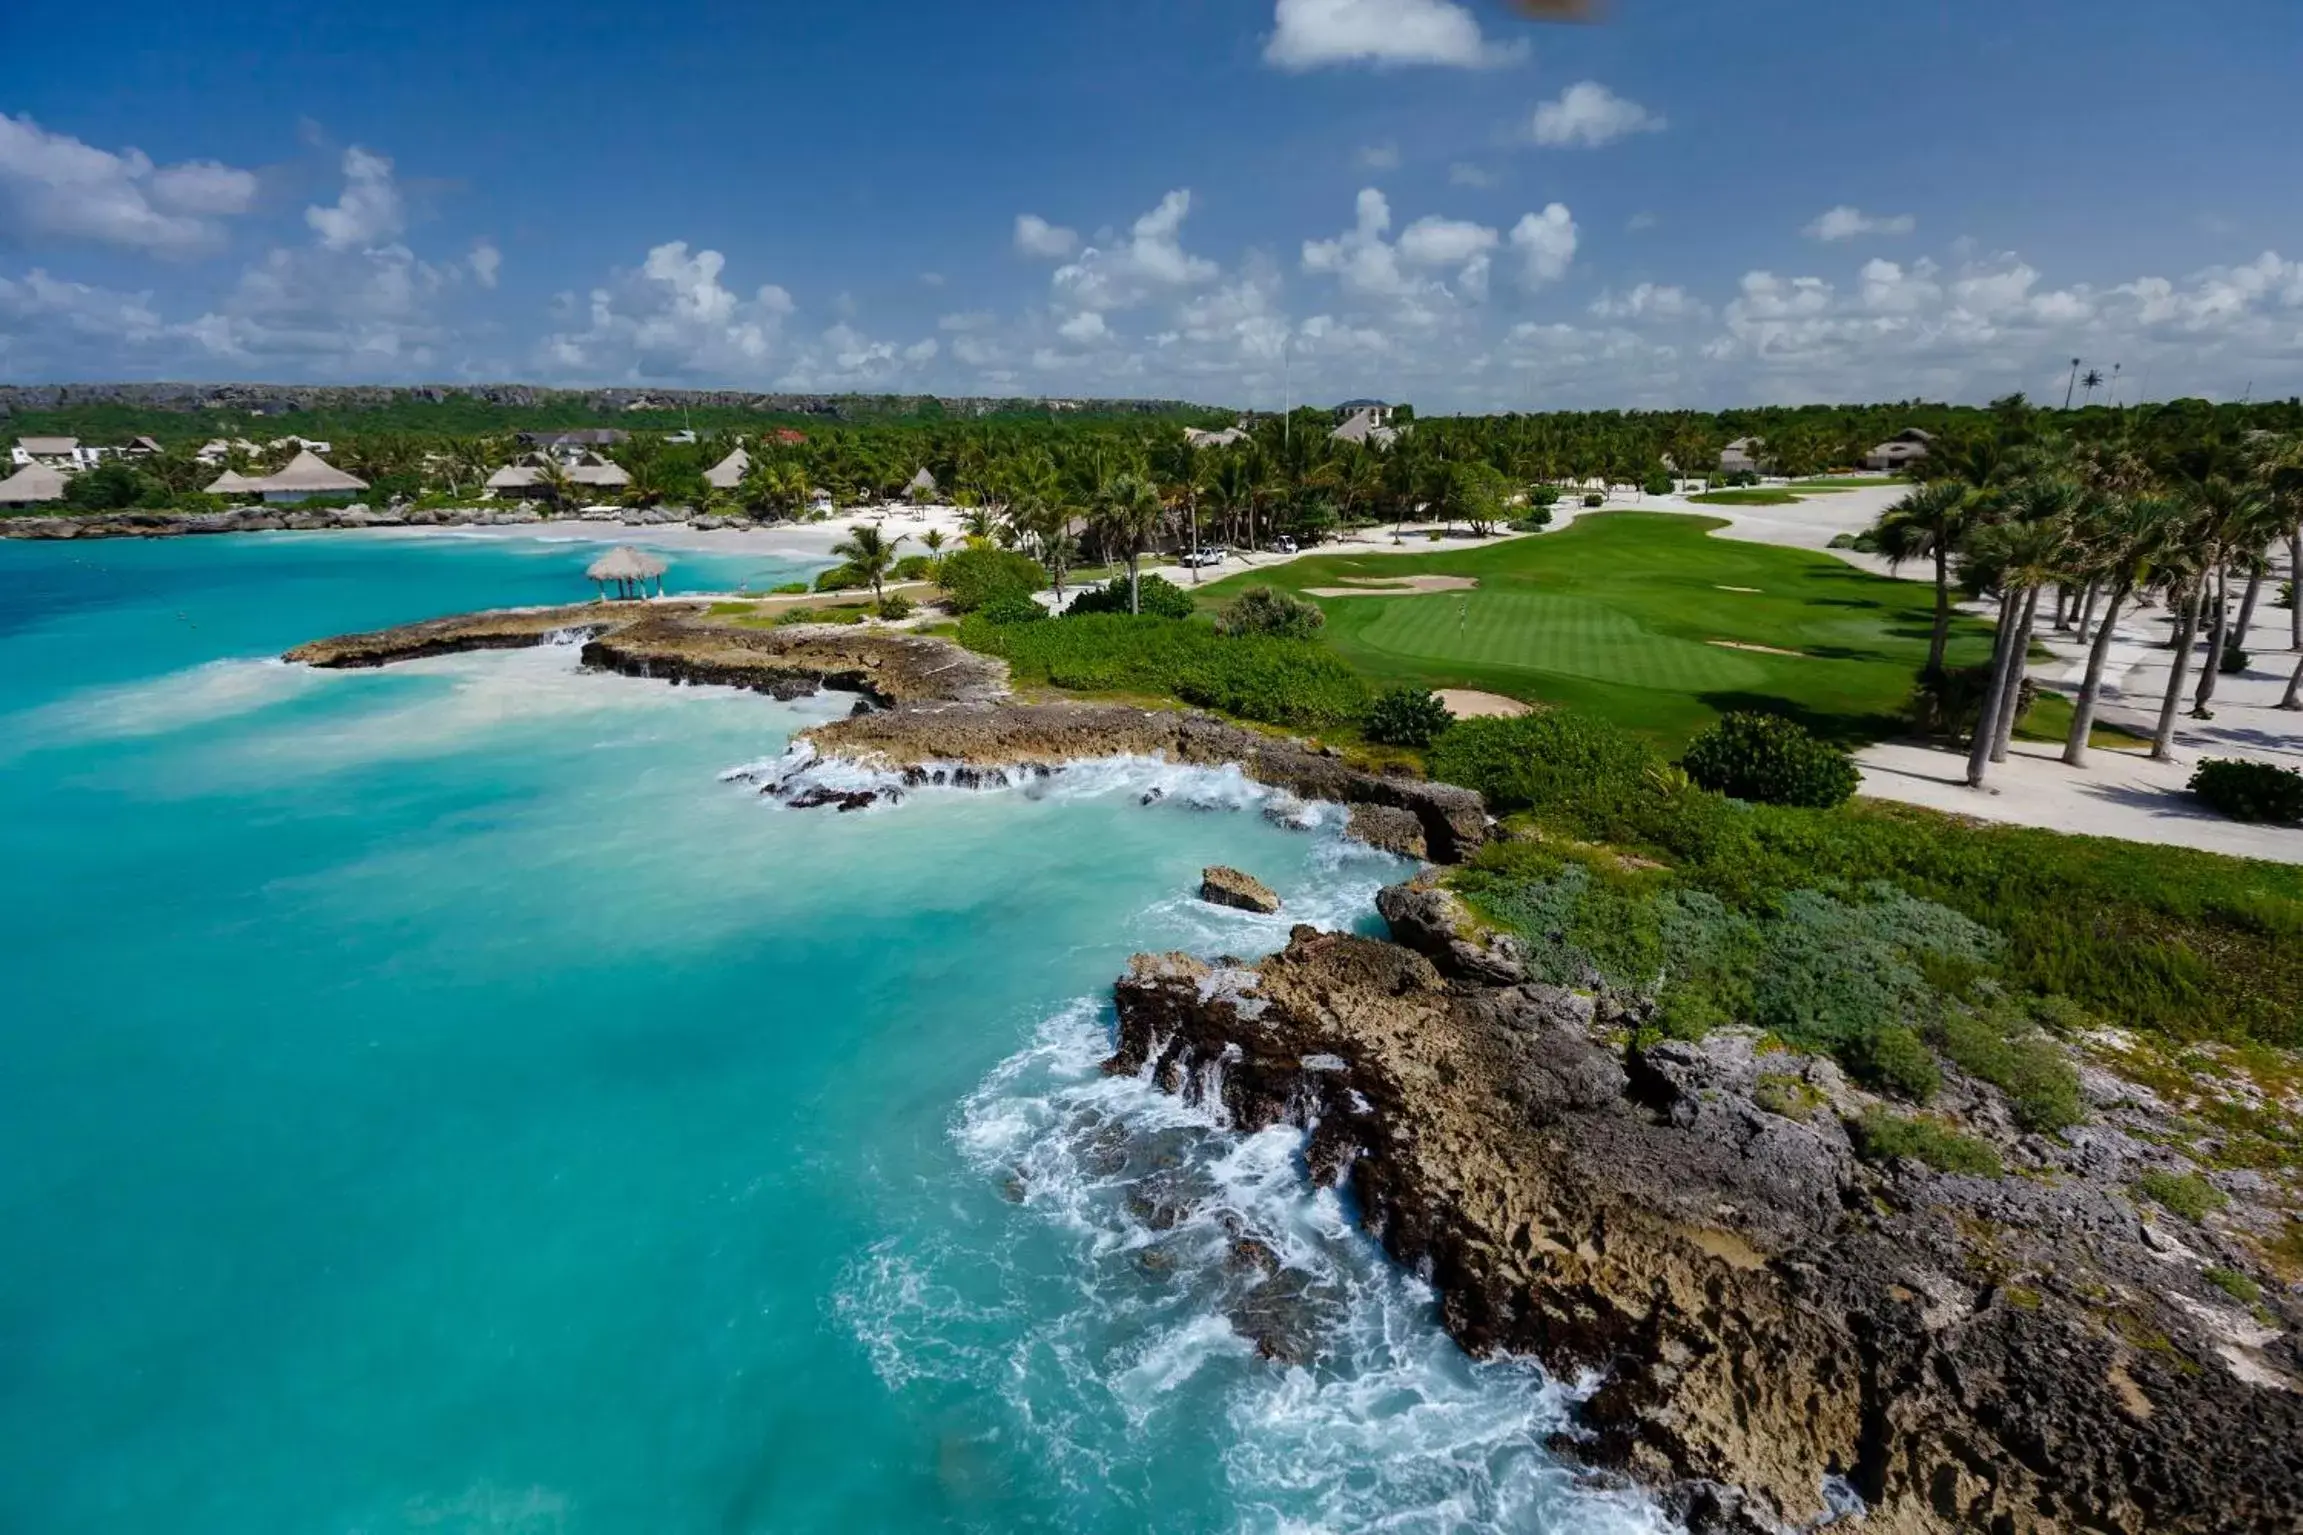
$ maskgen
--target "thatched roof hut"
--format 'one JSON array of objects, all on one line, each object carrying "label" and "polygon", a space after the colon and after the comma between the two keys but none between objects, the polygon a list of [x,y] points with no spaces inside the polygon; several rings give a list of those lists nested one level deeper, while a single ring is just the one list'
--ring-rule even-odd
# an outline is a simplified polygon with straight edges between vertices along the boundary
[{"label": "thatched roof hut", "polygon": [[0,481],[0,505],[24,505],[62,500],[68,478],[57,470],[44,464],[31,463]]},{"label": "thatched roof hut", "polygon": [[587,569],[587,575],[605,596],[605,585],[612,583],[618,587],[618,596],[626,599],[646,595],[647,583],[654,581],[657,595],[662,594],[662,578],[668,568],[668,562],[658,555],[630,546],[619,546],[593,562]]},{"label": "thatched roof hut", "polygon": [[745,449],[738,447],[704,473],[706,484],[714,489],[731,490],[737,487],[750,468],[751,460]]},{"label": "thatched roof hut", "polygon": [[258,481],[233,470],[226,469],[211,483],[205,487],[205,493],[216,495],[230,495],[252,493],[258,488]]},{"label": "thatched roof hut", "polygon": [[933,498],[938,492],[938,484],[931,472],[924,465],[917,472],[907,486],[907,494],[916,501],[925,501]]},{"label": "thatched roof hut", "polygon": [[367,490],[367,482],[333,467],[306,448],[300,450],[290,462],[276,473],[251,481],[245,488],[260,493],[267,502],[295,502],[317,495],[341,494]]}]

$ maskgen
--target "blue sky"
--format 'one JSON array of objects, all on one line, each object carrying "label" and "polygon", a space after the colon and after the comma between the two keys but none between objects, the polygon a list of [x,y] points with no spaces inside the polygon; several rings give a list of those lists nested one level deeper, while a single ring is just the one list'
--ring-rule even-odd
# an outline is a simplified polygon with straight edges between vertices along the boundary
[{"label": "blue sky", "polygon": [[1497,0],[1227,0],[974,6],[871,0],[824,6],[251,3],[227,8],[13,0],[0,27],[0,379],[499,380],[1042,395],[1175,395],[1241,405],[1374,394],[1452,410],[2059,394],[2073,355],[2120,377],[2123,399],[2303,390],[2303,134],[2293,113],[2303,14],[2293,0],[2034,0],[1874,6],[1831,0],[1616,0],[1603,26],[1535,26]]}]

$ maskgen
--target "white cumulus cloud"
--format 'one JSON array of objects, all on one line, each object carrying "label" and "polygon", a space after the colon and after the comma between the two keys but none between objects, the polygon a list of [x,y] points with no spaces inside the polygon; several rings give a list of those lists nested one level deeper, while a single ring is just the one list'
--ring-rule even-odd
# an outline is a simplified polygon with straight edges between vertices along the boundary
[{"label": "white cumulus cloud", "polygon": [[[582,303],[567,295],[561,304],[572,324],[548,336],[540,349],[545,362],[556,374],[592,377],[759,377],[780,355],[784,324],[796,307],[783,287],[762,284],[747,297],[722,282],[727,260],[717,249],[692,250],[684,240],[651,247],[641,267],[593,290]],[[833,369],[854,371],[879,360],[865,355],[870,347],[841,326],[825,334]],[[853,359],[853,368],[843,368],[840,358]]]},{"label": "white cumulus cloud", "polygon": [[1154,209],[1138,218],[1127,235],[1104,248],[1090,245],[1053,274],[1052,287],[1059,300],[1071,309],[1107,311],[1134,307],[1168,291],[1211,281],[1220,271],[1214,263],[1186,252],[1181,245],[1181,229],[1191,207],[1191,192],[1181,189],[1168,192]]},{"label": "white cumulus cloud", "polygon": [[1453,0],[1277,0],[1274,29],[1262,55],[1268,64],[1296,72],[1348,64],[1489,67],[1522,57],[1524,46],[1489,41],[1471,10]]},{"label": "white cumulus cloud", "polygon": [[1522,282],[1532,289],[1563,278],[1573,260],[1579,244],[1579,231],[1567,206],[1554,201],[1540,213],[1525,213],[1510,233],[1510,244],[1522,260]]},{"label": "white cumulus cloud", "polygon": [[392,161],[356,146],[345,151],[342,162],[345,184],[336,204],[307,207],[304,218],[326,249],[337,251],[358,250],[395,239],[405,226],[405,204],[394,178]]},{"label": "white cumulus cloud", "polygon": [[1827,211],[1804,228],[1803,232],[1808,238],[1825,242],[1839,242],[1870,235],[1907,235],[1916,229],[1916,218],[1909,214],[1875,216],[1849,205],[1839,205]]},{"label": "white cumulus cloud", "polygon": [[474,278],[483,289],[497,288],[502,264],[502,252],[490,241],[483,239],[475,244],[467,259]]},{"label": "white cumulus cloud", "polygon": [[1640,104],[1618,96],[1598,81],[1586,80],[1570,85],[1557,99],[1537,105],[1531,129],[1535,143],[1547,147],[1600,147],[1634,134],[1661,131],[1668,126],[1666,119]]},{"label": "white cumulus cloud", "polygon": [[218,248],[226,238],[221,220],[250,210],[258,188],[255,174],[210,160],[159,167],[139,149],[107,152],[67,135],[44,130],[30,117],[0,116],[0,229],[31,239],[85,240],[171,257],[194,255]]},{"label": "white cumulus cloud", "polygon": [[1073,229],[1055,225],[1037,215],[1027,213],[1018,215],[1014,228],[1014,246],[1023,255],[1044,259],[1062,259],[1071,255],[1078,247],[1079,237]]}]

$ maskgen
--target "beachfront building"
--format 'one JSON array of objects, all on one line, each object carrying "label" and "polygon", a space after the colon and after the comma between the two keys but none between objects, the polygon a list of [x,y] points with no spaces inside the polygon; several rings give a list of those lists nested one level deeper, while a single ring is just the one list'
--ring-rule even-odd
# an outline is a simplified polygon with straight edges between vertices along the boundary
[{"label": "beachfront building", "polygon": [[25,436],[17,439],[11,451],[11,462],[19,468],[35,465],[68,473],[92,467],[103,457],[106,450],[82,445],[77,438],[56,436]]},{"label": "beachfront building", "polygon": [[1331,440],[1378,448],[1388,447],[1398,436],[1397,430],[1388,424],[1392,408],[1379,402],[1371,402],[1365,406],[1352,411],[1331,434]]},{"label": "beachfront building", "polygon": [[69,477],[65,472],[42,463],[28,463],[0,481],[0,506],[18,507],[59,501],[63,498]]},{"label": "beachfront building", "polygon": [[938,493],[938,484],[931,472],[924,466],[919,469],[906,488],[906,495],[916,504],[923,504],[934,501]]},{"label": "beachfront building", "polygon": [[1927,458],[1933,442],[1933,435],[1920,428],[1908,428],[1875,447],[1864,458],[1865,467],[1878,471],[1900,471]]},{"label": "beachfront building", "polygon": [[1719,471],[1723,474],[1762,473],[1761,455],[1765,448],[1764,440],[1754,436],[1747,436],[1730,442],[1721,451],[1718,464]]},{"label": "beachfront building", "polygon": [[535,452],[549,453],[565,462],[597,458],[603,449],[624,444],[630,439],[630,433],[617,429],[595,428],[545,432],[521,432],[517,439],[523,447]]},{"label": "beachfront building", "polygon": [[740,484],[751,465],[751,458],[740,445],[704,473],[705,482],[710,488],[718,490],[733,490]]},{"label": "beachfront building", "polygon": [[631,484],[628,471],[595,453],[581,452],[570,458],[548,448],[527,454],[493,473],[485,483],[487,490],[500,498],[514,499],[539,497],[547,493],[546,469],[557,463],[571,483],[583,489],[619,492]]},{"label": "beachfront building", "polygon": [[245,438],[230,439],[211,439],[195,452],[195,458],[203,464],[211,465],[221,464],[235,451],[253,456],[260,451],[259,445]]},{"label": "beachfront building", "polygon": [[1248,440],[1250,433],[1243,427],[1235,425],[1224,429],[1212,430],[1184,428],[1184,437],[1187,444],[1196,449],[1228,447]]},{"label": "beachfront building", "polygon": [[243,478],[229,472],[219,481],[240,480],[239,492],[221,492],[259,495],[267,504],[295,504],[311,498],[352,494],[367,490],[367,482],[335,468],[307,449],[299,452],[286,466],[271,475]]}]

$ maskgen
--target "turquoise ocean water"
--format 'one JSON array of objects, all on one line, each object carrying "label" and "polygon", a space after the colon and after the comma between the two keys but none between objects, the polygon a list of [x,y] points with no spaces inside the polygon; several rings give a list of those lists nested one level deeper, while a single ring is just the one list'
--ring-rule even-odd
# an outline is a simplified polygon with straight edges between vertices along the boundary
[{"label": "turquoise ocean water", "polygon": [[[1401,866],[1319,830],[1281,830],[1235,774],[1099,765],[1021,792],[924,794],[860,816],[784,811],[722,774],[779,754],[793,729],[846,708],[579,674],[570,649],[448,658],[370,674],[316,674],[265,659],[300,639],[476,606],[582,597],[583,545],[285,535],[235,540],[0,546],[0,925],[8,947],[0,1074],[0,1529],[31,1532],[452,1532],[1649,1530],[1638,1502],[1581,1485],[1540,1446],[1562,1420],[1558,1394],[1518,1366],[1468,1364],[1435,1327],[1428,1296],[1355,1233],[1343,1202],[1304,1190],[1291,1132],[1239,1138],[1134,1081],[1101,1079],[1111,979],[1138,948],[1267,952],[1292,920],[1367,925],[1373,891]],[[1289,900],[1282,920],[1216,911],[1188,898],[1203,864],[1254,870]],[[1243,1304],[1281,1305],[1312,1353],[1300,1368],[1258,1360],[1230,1321]],[[804,575],[771,559],[675,555],[675,590]],[[1292,1272],[1254,1302],[1227,1254],[1236,1231],[1262,1233]]]}]

